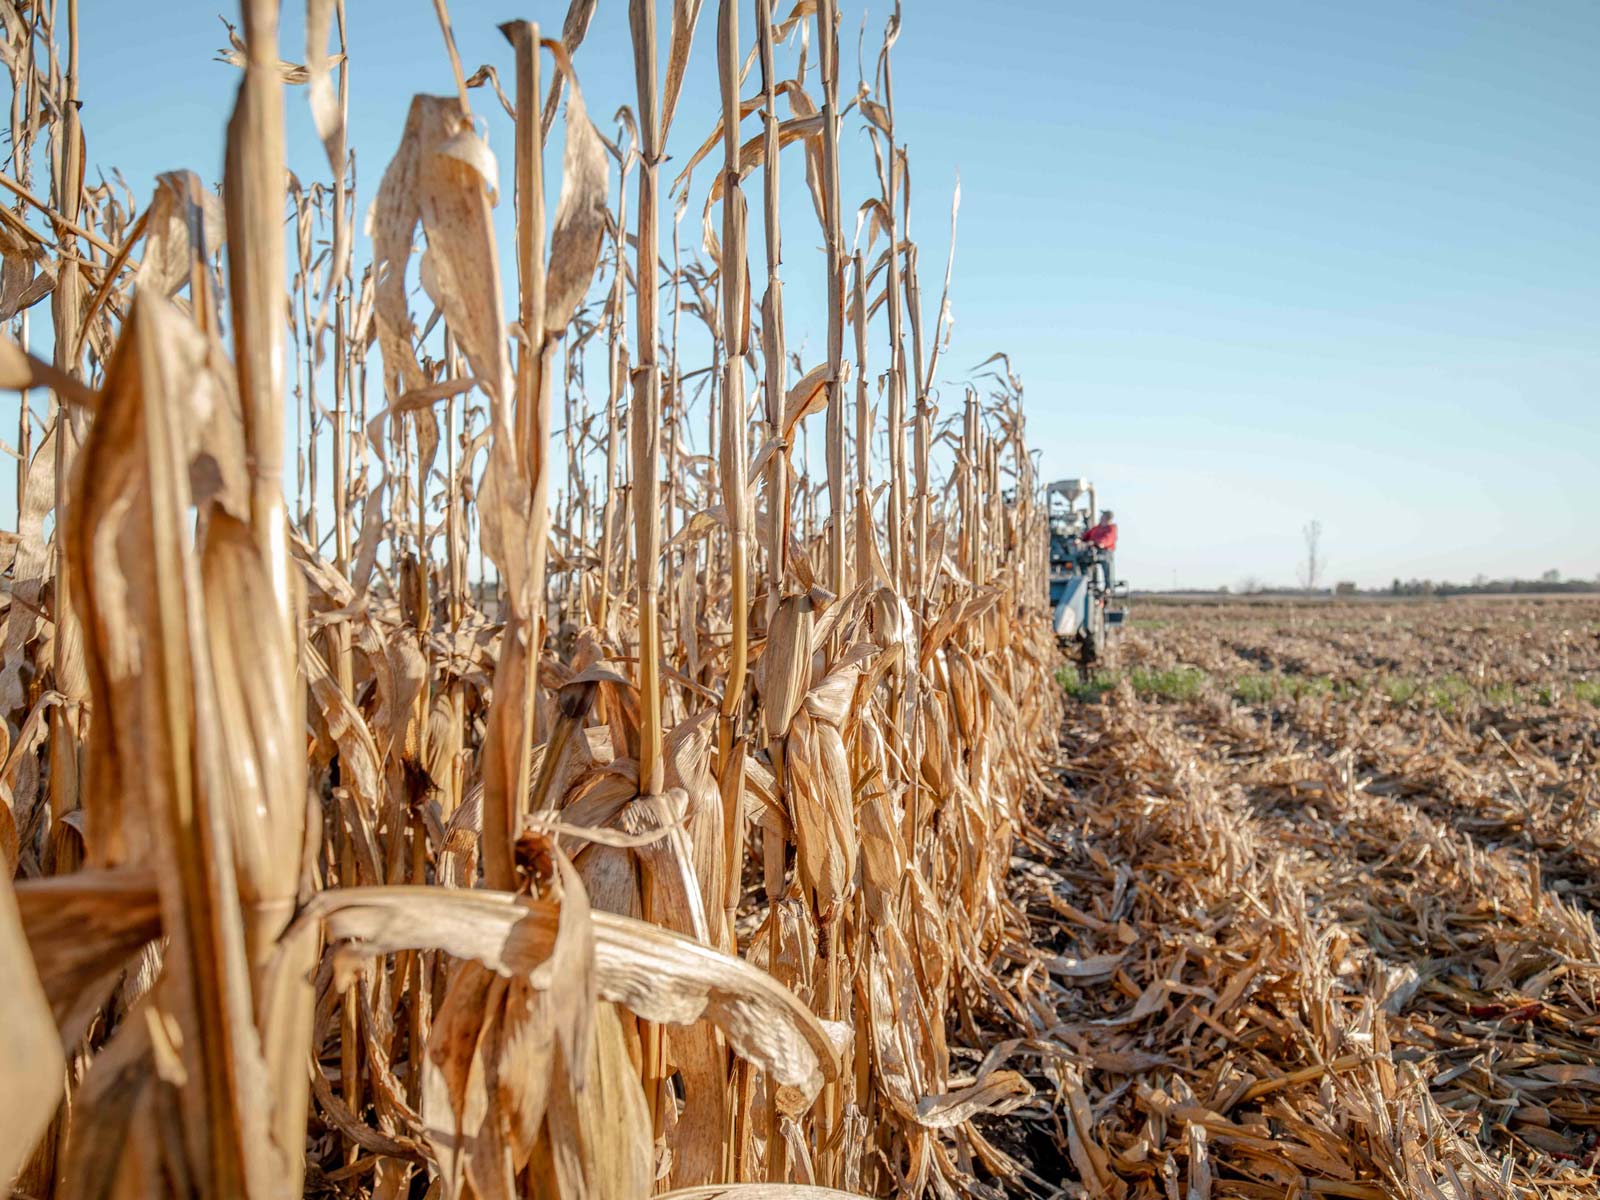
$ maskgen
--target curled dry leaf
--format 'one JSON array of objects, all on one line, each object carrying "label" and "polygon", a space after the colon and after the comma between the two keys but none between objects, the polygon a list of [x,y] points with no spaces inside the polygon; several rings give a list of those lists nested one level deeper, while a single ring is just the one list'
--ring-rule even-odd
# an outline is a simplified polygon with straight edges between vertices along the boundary
[{"label": "curled dry leaf", "polygon": [[972,1085],[940,1096],[923,1098],[917,1105],[917,1119],[929,1128],[949,1128],[963,1123],[980,1114],[1001,1115],[1012,1111],[1029,1101],[1035,1094],[1025,1078],[1014,1071],[1001,1070],[992,1072]]},{"label": "curled dry leaf", "polygon": [[161,934],[161,914],[153,873],[144,868],[128,867],[106,870],[92,870],[19,883],[15,898],[37,971],[66,1046],[74,1045],[134,954]]},{"label": "curled dry leaf", "polygon": [[561,190],[554,219],[546,286],[545,329],[558,333],[566,328],[593,279],[607,223],[607,162],[604,147],[588,116],[568,52],[561,42],[545,40],[542,44],[553,52],[559,71],[568,84]]},{"label": "curled dry leaf", "polygon": [[[791,993],[758,968],[691,940],[628,917],[597,911],[592,914],[595,944],[595,978],[599,997],[625,1006],[642,1018],[664,1024],[689,1024],[705,1018],[721,1028],[736,1051],[784,1084],[812,1094],[839,1071],[837,1050],[826,1029]],[[433,948],[476,961],[504,975],[528,976],[548,959],[555,945],[559,905],[501,893],[478,891],[443,892],[417,887],[348,888],[318,895],[302,914],[301,921],[321,920],[330,940],[351,939],[373,954]]]}]

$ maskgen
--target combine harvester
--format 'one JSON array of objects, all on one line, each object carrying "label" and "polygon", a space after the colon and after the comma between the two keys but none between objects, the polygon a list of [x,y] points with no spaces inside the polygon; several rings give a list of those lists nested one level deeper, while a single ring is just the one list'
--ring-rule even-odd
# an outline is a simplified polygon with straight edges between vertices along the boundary
[{"label": "combine harvester", "polygon": [[[1068,479],[1049,484],[1046,497],[1050,534],[1050,600],[1054,611],[1053,628],[1062,647],[1074,651],[1081,679],[1087,680],[1107,654],[1109,633],[1124,624],[1128,587],[1114,576],[1114,555],[1086,540],[1086,535],[1097,519],[1094,485],[1085,479]],[[1087,499],[1086,509],[1078,506],[1079,498]]]}]

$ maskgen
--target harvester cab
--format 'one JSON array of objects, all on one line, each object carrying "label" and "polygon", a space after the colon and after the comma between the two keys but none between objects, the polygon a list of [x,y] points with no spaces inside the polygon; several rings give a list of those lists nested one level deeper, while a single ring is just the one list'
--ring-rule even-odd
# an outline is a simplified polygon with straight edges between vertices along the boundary
[{"label": "harvester cab", "polygon": [[1127,585],[1115,577],[1114,554],[1086,539],[1098,516],[1094,484],[1084,479],[1065,479],[1048,485],[1046,500],[1050,533],[1050,593],[1054,630],[1062,646],[1074,652],[1081,676],[1087,678],[1106,656],[1110,634],[1122,625],[1126,617]]}]

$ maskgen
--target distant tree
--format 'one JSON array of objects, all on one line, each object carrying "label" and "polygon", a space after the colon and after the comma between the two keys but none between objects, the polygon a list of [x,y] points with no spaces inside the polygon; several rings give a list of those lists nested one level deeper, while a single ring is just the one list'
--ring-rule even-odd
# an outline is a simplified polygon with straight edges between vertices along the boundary
[{"label": "distant tree", "polygon": [[1394,577],[1391,587],[1391,593],[1394,595],[1400,595],[1402,592],[1402,582],[1398,577]]},{"label": "distant tree", "polygon": [[1253,575],[1244,577],[1237,585],[1237,590],[1242,594],[1250,595],[1260,592],[1262,588],[1261,581]]},{"label": "distant tree", "polygon": [[1304,526],[1302,531],[1306,549],[1306,556],[1301,565],[1300,578],[1303,590],[1310,592],[1315,590],[1324,566],[1320,551],[1322,528],[1320,520],[1314,519]]},{"label": "distant tree", "polygon": [[1551,569],[1544,572],[1540,577],[1540,582],[1551,584],[1560,582],[1561,575],[1558,569]]},{"label": "distant tree", "polygon": [[1489,582],[1487,576],[1480,572],[1473,577],[1472,586],[1476,588],[1481,588],[1486,586]]},{"label": "distant tree", "polygon": [[1351,596],[1356,595],[1358,591],[1357,584],[1352,581],[1339,581],[1335,586],[1335,594],[1342,596]]}]

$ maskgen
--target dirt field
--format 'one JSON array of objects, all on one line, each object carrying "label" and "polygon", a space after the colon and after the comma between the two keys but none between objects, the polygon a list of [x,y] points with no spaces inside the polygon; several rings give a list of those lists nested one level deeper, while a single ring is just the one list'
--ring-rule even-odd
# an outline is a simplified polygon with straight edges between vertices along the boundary
[{"label": "dirt field", "polygon": [[1071,678],[1060,795],[1029,840],[1025,902],[1048,966],[1061,1056],[1045,1064],[1061,1100],[1027,1135],[1066,1148],[1061,1180],[1091,1180],[1090,1192],[1144,1196],[1593,1196],[1600,1145],[1600,941],[1593,918],[1600,901],[1600,600],[1254,607],[1137,606],[1112,672],[1086,684]]}]

